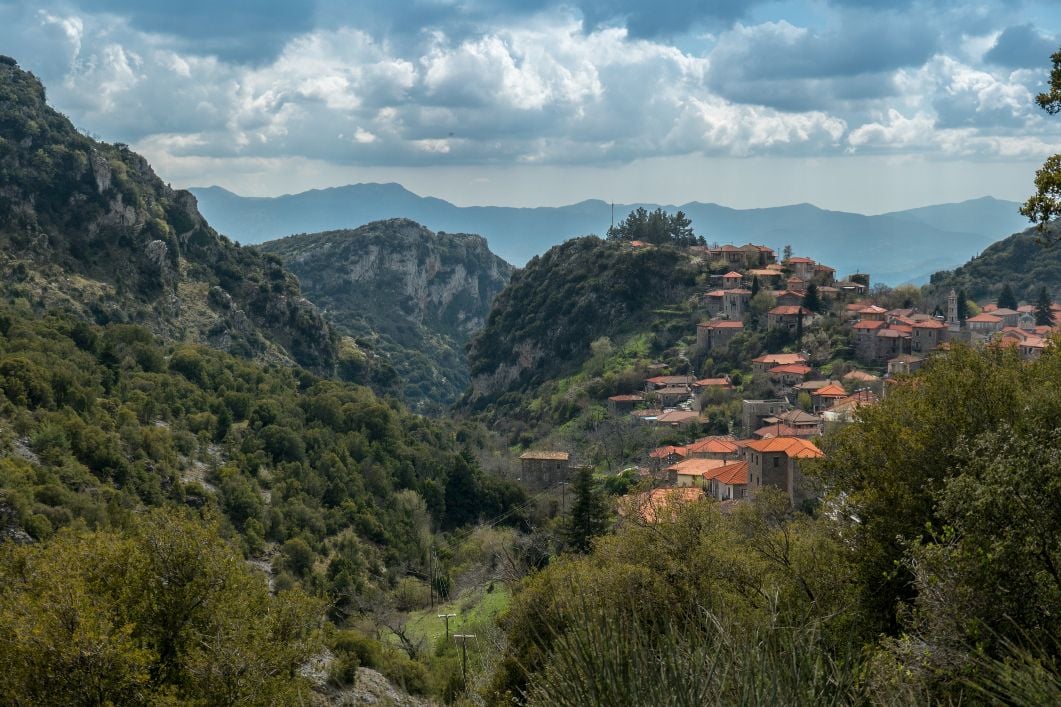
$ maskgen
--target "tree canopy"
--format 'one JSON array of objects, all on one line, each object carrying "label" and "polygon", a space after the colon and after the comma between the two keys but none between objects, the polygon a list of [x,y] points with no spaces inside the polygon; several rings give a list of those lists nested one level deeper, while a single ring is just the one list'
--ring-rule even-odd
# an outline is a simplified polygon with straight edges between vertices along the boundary
[{"label": "tree canopy", "polygon": [[[1061,214],[1061,154],[1056,154],[1047,158],[1043,165],[1036,173],[1034,184],[1036,191],[1020,208],[1020,213],[1039,226],[1040,231],[1044,230],[1046,225]],[[1051,56],[1052,68],[1050,72],[1048,91],[1038,94],[1035,100],[1038,105],[1049,114],[1054,115],[1061,112],[1061,49]]]},{"label": "tree canopy", "polygon": [[650,213],[643,207],[638,207],[617,225],[609,228],[607,236],[610,240],[637,241],[654,244],[672,243],[683,246],[705,244],[704,239],[696,236],[693,230],[691,221],[681,210],[669,215],[659,207]]}]

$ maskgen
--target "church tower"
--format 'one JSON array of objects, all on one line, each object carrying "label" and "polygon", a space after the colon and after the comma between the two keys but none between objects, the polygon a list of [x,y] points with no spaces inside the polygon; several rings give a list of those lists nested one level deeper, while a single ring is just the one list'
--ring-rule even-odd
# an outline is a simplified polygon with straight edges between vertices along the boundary
[{"label": "church tower", "polygon": [[946,322],[950,331],[956,331],[960,329],[960,322],[958,318],[958,309],[957,296],[956,292],[952,289],[947,298],[947,315]]}]

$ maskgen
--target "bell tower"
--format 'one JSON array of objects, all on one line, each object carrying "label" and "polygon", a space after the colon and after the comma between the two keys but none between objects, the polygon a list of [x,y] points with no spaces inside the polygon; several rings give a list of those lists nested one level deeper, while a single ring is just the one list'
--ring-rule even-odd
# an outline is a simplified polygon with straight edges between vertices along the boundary
[{"label": "bell tower", "polygon": [[946,322],[950,330],[957,331],[960,327],[960,322],[958,318],[958,309],[957,296],[956,292],[952,289],[947,298],[947,315]]}]

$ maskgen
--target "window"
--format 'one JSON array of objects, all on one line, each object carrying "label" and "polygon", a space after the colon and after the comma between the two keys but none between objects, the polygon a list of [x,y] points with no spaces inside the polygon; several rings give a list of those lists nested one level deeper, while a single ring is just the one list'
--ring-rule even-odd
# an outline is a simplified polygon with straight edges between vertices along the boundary
[{"label": "window", "polygon": [[776,457],[776,455],[773,459],[773,465],[775,468],[779,466],[779,457]]}]

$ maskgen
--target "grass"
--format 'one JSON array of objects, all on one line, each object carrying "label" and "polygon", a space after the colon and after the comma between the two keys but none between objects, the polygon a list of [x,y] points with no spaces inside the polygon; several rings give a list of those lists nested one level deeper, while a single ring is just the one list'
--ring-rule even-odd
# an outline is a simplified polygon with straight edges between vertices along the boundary
[{"label": "grass", "polygon": [[438,614],[457,614],[450,621],[450,634],[466,632],[474,632],[481,626],[494,624],[498,614],[508,608],[511,599],[509,592],[499,584],[495,584],[492,593],[482,588],[476,588],[457,598],[437,606],[410,613],[406,628],[411,637],[424,639],[430,645],[434,645],[445,633],[445,624]]}]

